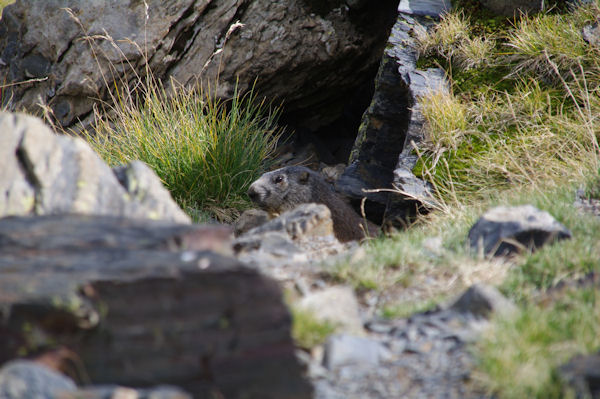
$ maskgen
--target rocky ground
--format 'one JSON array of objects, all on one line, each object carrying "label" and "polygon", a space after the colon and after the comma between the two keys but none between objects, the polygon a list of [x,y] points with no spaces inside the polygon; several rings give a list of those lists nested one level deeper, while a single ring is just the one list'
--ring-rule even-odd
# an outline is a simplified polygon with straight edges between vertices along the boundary
[{"label": "rocky ground", "polygon": [[[330,277],[335,262],[358,264],[368,256],[359,242],[341,243],[334,237],[330,211],[324,205],[306,204],[272,219],[259,210],[247,213],[235,226],[236,237],[228,227],[194,225],[172,200],[154,173],[140,162],[109,169],[83,141],[53,134],[38,118],[0,112],[0,157],[5,165],[0,171],[1,215],[11,215],[0,220],[0,276],[0,398],[50,397],[91,399],[125,397],[176,399],[194,397],[321,399],[446,398],[489,398],[477,383],[471,346],[485,332],[492,314],[512,315],[517,308],[488,283],[500,280],[512,265],[511,253],[523,249],[533,250],[557,239],[569,239],[570,233],[550,216],[531,207],[490,209],[473,227],[467,241],[477,261],[453,272],[417,276],[408,284],[384,290],[359,291]],[[426,26],[448,6],[445,1],[402,2],[380,66],[374,98],[364,117],[349,167],[321,165],[315,146],[280,156],[280,162],[311,164],[350,198],[368,188],[396,185],[407,195],[394,202],[384,193],[369,195],[369,211],[392,222],[429,207],[428,185],[410,173],[415,160],[409,151],[422,136],[423,119],[419,109],[419,96],[432,87],[444,91],[443,73],[437,68],[422,70],[416,68],[415,29]],[[223,36],[239,15],[259,19],[245,8],[232,6],[225,12],[219,8],[177,9],[164,22],[172,21],[179,45],[161,48],[155,39],[156,51],[172,53],[171,75],[185,77],[183,53],[201,52],[195,62],[216,68],[213,50],[200,51],[194,39],[200,32],[178,35],[204,17],[223,11],[211,32]],[[320,16],[332,8],[308,1],[313,13],[296,18],[320,52],[335,52],[343,62],[356,45],[345,41],[355,32],[342,16],[364,10],[383,21],[392,22],[362,1],[348,1],[330,26]],[[301,309],[336,328],[324,343],[298,349],[292,341],[289,307]],[[17,52],[18,64],[1,63],[0,71],[12,71],[16,76],[40,78],[30,65],[54,62],[72,63],[84,51],[79,42],[57,54],[44,45],[36,59]],[[89,112],[90,102],[76,108],[67,89],[50,80],[38,88],[65,126]],[[280,44],[271,23],[258,23],[232,40],[233,50],[225,51],[229,72],[245,62],[238,57],[257,34],[266,34],[266,40]],[[385,318],[378,311],[388,303],[430,300],[434,292],[454,297],[430,310],[405,317]],[[568,380],[580,385],[595,381],[593,372],[582,377],[580,370],[597,370],[598,356],[575,358],[561,369]],[[599,203],[578,192],[575,206],[598,217]],[[300,119],[319,106],[321,99],[317,94],[306,105],[296,104],[295,112]],[[437,237],[429,237],[421,243],[434,258],[444,250]],[[303,60],[317,57],[312,52],[277,62],[302,69]],[[348,75],[362,78],[378,62],[370,50],[368,65]],[[335,43],[326,36],[335,25],[348,31]],[[573,284],[598,285],[598,274],[591,273]],[[14,89],[25,106],[34,100],[25,88]],[[60,13],[71,24],[69,40],[75,41],[82,33],[71,19]],[[399,119],[408,127],[400,138],[392,134]],[[317,77],[297,75],[284,92],[298,80],[309,81]],[[10,47],[19,40],[13,33],[2,45]],[[379,113],[397,112],[387,121],[381,122]],[[17,25],[24,13],[17,13],[9,22]],[[368,40],[359,47],[382,47]],[[560,286],[547,293],[560,296]],[[270,2],[255,2],[268,10]],[[294,3],[294,11],[301,12],[301,3]],[[338,82],[344,93],[351,89]],[[293,54],[287,47],[277,51]]]},{"label": "rocky ground", "polygon": [[[393,320],[383,319],[372,312],[374,304],[368,294],[357,297],[350,287],[338,286],[327,277],[328,260],[333,256],[350,258],[361,256],[361,248],[356,245],[331,245],[335,240],[328,229],[327,209],[317,205],[307,205],[286,213],[270,224],[280,229],[260,227],[245,233],[234,242],[238,257],[278,280],[298,298],[295,305],[309,310],[319,319],[338,326],[337,332],[324,343],[308,352],[301,351],[297,354],[307,367],[308,373],[315,389],[315,397],[323,399],[352,398],[481,398],[487,396],[473,380],[473,356],[468,346],[475,342],[488,325],[488,318],[494,311],[505,315],[516,311],[516,307],[491,286],[483,284],[474,284],[450,303],[440,305],[432,310]],[[548,236],[538,242],[549,242],[559,234],[549,232],[554,228],[564,229],[549,216],[530,207],[522,207],[526,215],[500,208],[495,213],[504,213],[504,219],[495,218],[496,226],[485,226],[486,215],[472,229],[471,236],[478,237],[478,226],[484,225],[485,240],[495,239],[497,243],[520,236],[523,245],[531,247],[540,231],[548,230]],[[446,276],[445,280],[433,283],[450,285],[455,276]],[[262,242],[261,248],[246,246],[248,242]],[[504,234],[508,227],[520,226],[502,237],[493,234]],[[497,260],[495,264],[509,267],[510,261]],[[277,246],[271,248],[269,242],[279,242]],[[326,242],[326,246],[320,249],[318,244]],[[534,234],[527,238],[527,230]],[[417,288],[409,286],[406,291]]]}]

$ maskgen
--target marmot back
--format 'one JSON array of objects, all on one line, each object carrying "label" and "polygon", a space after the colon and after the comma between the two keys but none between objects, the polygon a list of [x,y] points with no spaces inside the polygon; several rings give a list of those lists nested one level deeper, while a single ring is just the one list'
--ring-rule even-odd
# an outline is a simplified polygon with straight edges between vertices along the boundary
[{"label": "marmot back", "polygon": [[305,167],[299,166],[288,166],[264,174],[249,187],[248,194],[252,201],[260,207],[270,213],[280,213],[290,210],[303,203],[317,203],[326,205],[331,210],[335,236],[341,241],[359,240],[368,236],[376,236],[378,229],[375,225],[362,219],[354,210],[333,188],[321,175]]}]

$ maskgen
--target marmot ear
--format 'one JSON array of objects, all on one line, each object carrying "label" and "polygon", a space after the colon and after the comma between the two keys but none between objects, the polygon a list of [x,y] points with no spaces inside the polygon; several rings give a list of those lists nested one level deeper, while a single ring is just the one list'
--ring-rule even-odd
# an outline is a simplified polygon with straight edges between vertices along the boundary
[{"label": "marmot ear", "polygon": [[305,171],[301,173],[299,177],[299,181],[301,184],[305,184],[308,182],[310,174],[306,171]]}]

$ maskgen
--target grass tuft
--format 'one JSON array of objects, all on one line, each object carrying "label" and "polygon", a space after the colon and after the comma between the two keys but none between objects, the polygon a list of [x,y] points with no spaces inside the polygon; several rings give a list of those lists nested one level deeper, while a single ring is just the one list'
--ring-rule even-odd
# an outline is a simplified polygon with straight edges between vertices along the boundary
[{"label": "grass tuft", "polygon": [[433,153],[438,153],[445,150],[456,150],[461,142],[469,126],[467,119],[468,110],[465,104],[452,94],[444,91],[439,91],[431,93],[427,97],[427,101],[423,101],[422,112],[428,123],[426,131],[426,142],[434,145],[431,149]]},{"label": "grass tuft", "polygon": [[568,76],[568,72],[583,62],[588,54],[589,48],[581,34],[581,26],[577,26],[573,21],[573,19],[563,15],[545,15],[530,19],[523,18],[514,30],[510,33],[506,44],[511,50],[510,57],[514,74],[531,74],[547,81],[551,81],[557,79],[552,63],[556,65],[562,73],[564,78]]},{"label": "grass tuft", "polygon": [[420,56],[440,55],[449,61],[457,51],[462,42],[469,39],[470,29],[468,20],[463,13],[449,13],[444,15],[439,23],[429,31],[422,29],[417,32],[417,49]]},{"label": "grass tuft", "polygon": [[519,398],[555,398],[574,397],[556,376],[556,368],[576,354],[594,352],[600,345],[600,306],[597,301],[598,292],[592,289],[581,289],[568,293],[548,306],[528,304],[524,306],[520,314],[514,319],[497,319],[492,330],[487,332],[477,347],[485,354],[480,359],[479,367],[482,372],[478,376],[498,399]]},{"label": "grass tuft", "polygon": [[253,91],[241,97],[237,92],[229,102],[214,98],[210,93],[173,85],[170,91],[148,77],[139,97],[128,91],[115,93],[116,100],[105,118],[97,117],[94,130],[85,135],[96,151],[111,165],[122,164],[137,159],[144,161],[157,173],[176,201],[187,209],[206,209],[219,220],[231,219],[226,213],[220,210],[229,208],[242,209],[248,205],[244,195],[250,183],[260,176],[279,136],[277,124],[278,111],[263,101],[258,101]]},{"label": "grass tuft", "polygon": [[335,332],[336,326],[328,322],[319,321],[309,312],[292,307],[292,315],[293,319],[292,328],[292,336],[294,339],[297,346],[308,350],[316,346],[324,343],[329,336]]}]

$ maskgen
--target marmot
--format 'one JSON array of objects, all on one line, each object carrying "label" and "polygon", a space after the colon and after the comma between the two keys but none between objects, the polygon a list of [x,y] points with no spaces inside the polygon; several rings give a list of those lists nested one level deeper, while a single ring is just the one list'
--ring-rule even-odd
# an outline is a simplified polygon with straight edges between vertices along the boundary
[{"label": "marmot", "polygon": [[324,204],[330,209],[336,238],[342,242],[362,239],[366,237],[372,237],[378,234],[378,229],[374,224],[363,219],[353,209],[333,188],[321,175],[305,167],[299,166],[287,166],[264,174],[249,187],[248,194],[252,201],[261,208],[272,214],[290,210],[303,203],[315,203]]}]

